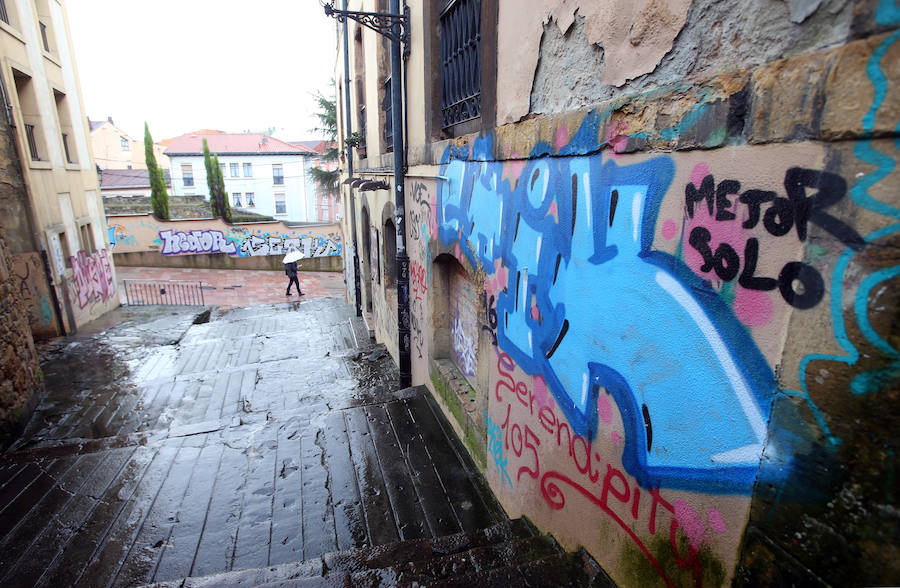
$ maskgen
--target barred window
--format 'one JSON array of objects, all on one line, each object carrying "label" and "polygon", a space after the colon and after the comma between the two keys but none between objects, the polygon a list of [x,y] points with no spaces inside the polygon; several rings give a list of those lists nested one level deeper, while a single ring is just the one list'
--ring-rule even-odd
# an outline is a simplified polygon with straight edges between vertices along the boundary
[{"label": "barred window", "polygon": [[385,151],[393,151],[393,131],[392,108],[392,84],[390,75],[385,82],[384,87],[384,99],[383,103],[384,121],[384,129]]},{"label": "barred window", "polygon": [[440,16],[441,38],[441,82],[442,128],[447,128],[455,124],[481,117],[481,0],[450,0],[446,5]]}]

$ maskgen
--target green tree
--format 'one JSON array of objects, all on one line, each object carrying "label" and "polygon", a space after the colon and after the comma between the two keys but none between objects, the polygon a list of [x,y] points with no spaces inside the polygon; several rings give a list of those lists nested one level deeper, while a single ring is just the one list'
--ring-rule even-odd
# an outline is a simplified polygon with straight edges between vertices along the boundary
[{"label": "green tree", "polygon": [[231,222],[232,216],[230,206],[224,186],[224,181],[217,155],[211,154],[207,141],[204,137],[203,142],[204,165],[206,170],[207,182],[209,191],[210,205],[213,218],[223,218],[226,222]]},{"label": "green tree", "polygon": [[[322,159],[326,161],[334,161],[338,159],[339,152],[336,145],[337,129],[336,100],[327,98],[318,91],[314,96],[319,109],[314,113],[319,122],[318,126],[310,131],[323,135],[329,146],[323,154]],[[327,194],[334,196],[338,193],[338,186],[339,174],[338,170],[328,170],[317,167],[311,167],[310,173],[315,181],[320,185]]]},{"label": "green tree", "polygon": [[163,220],[170,220],[168,193],[166,189],[163,170],[158,167],[155,156],[154,149],[154,145],[147,122],[145,120],[144,146],[145,144],[145,158],[151,189],[151,205],[154,216]]}]

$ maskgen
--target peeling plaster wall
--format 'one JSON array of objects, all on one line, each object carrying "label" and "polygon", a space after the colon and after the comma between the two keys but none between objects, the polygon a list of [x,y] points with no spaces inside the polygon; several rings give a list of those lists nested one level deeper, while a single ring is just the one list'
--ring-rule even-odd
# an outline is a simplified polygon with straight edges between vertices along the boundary
[{"label": "peeling plaster wall", "polygon": [[[759,64],[840,44],[863,23],[861,4],[874,5],[874,0],[853,3],[846,0],[749,0],[745,2],[722,0],[648,0],[641,2],[620,1],[613,3],[531,0],[527,2],[501,3],[498,33],[498,125],[513,122],[530,113],[557,113],[598,103],[627,94]],[[739,12],[742,18],[731,18]]]}]

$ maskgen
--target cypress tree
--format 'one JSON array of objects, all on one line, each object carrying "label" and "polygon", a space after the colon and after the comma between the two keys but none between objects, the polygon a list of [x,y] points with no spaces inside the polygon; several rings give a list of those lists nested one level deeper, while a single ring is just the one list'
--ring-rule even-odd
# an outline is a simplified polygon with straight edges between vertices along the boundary
[{"label": "cypress tree", "polygon": [[213,160],[208,145],[207,141],[204,137],[203,142],[203,152],[209,196],[209,202],[213,218],[219,218],[222,214],[217,197],[217,174],[216,172],[217,164],[213,168]]},{"label": "cypress tree", "polygon": [[147,122],[145,120],[145,131],[144,135],[145,157],[146,164],[151,187],[151,205],[154,216],[162,220],[170,220],[169,205],[169,200],[165,184],[163,170],[159,168],[157,164],[153,147],[154,146]]}]

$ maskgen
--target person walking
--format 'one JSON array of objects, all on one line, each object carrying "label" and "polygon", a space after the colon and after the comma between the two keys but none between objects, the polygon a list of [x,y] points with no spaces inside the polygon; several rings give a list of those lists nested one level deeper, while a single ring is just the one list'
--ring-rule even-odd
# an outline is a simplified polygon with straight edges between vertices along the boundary
[{"label": "person walking", "polygon": [[286,292],[286,296],[291,296],[290,288],[292,284],[296,286],[298,296],[302,296],[305,294],[300,289],[298,277],[298,270],[296,260],[285,264],[285,274],[289,277],[289,281]]}]

